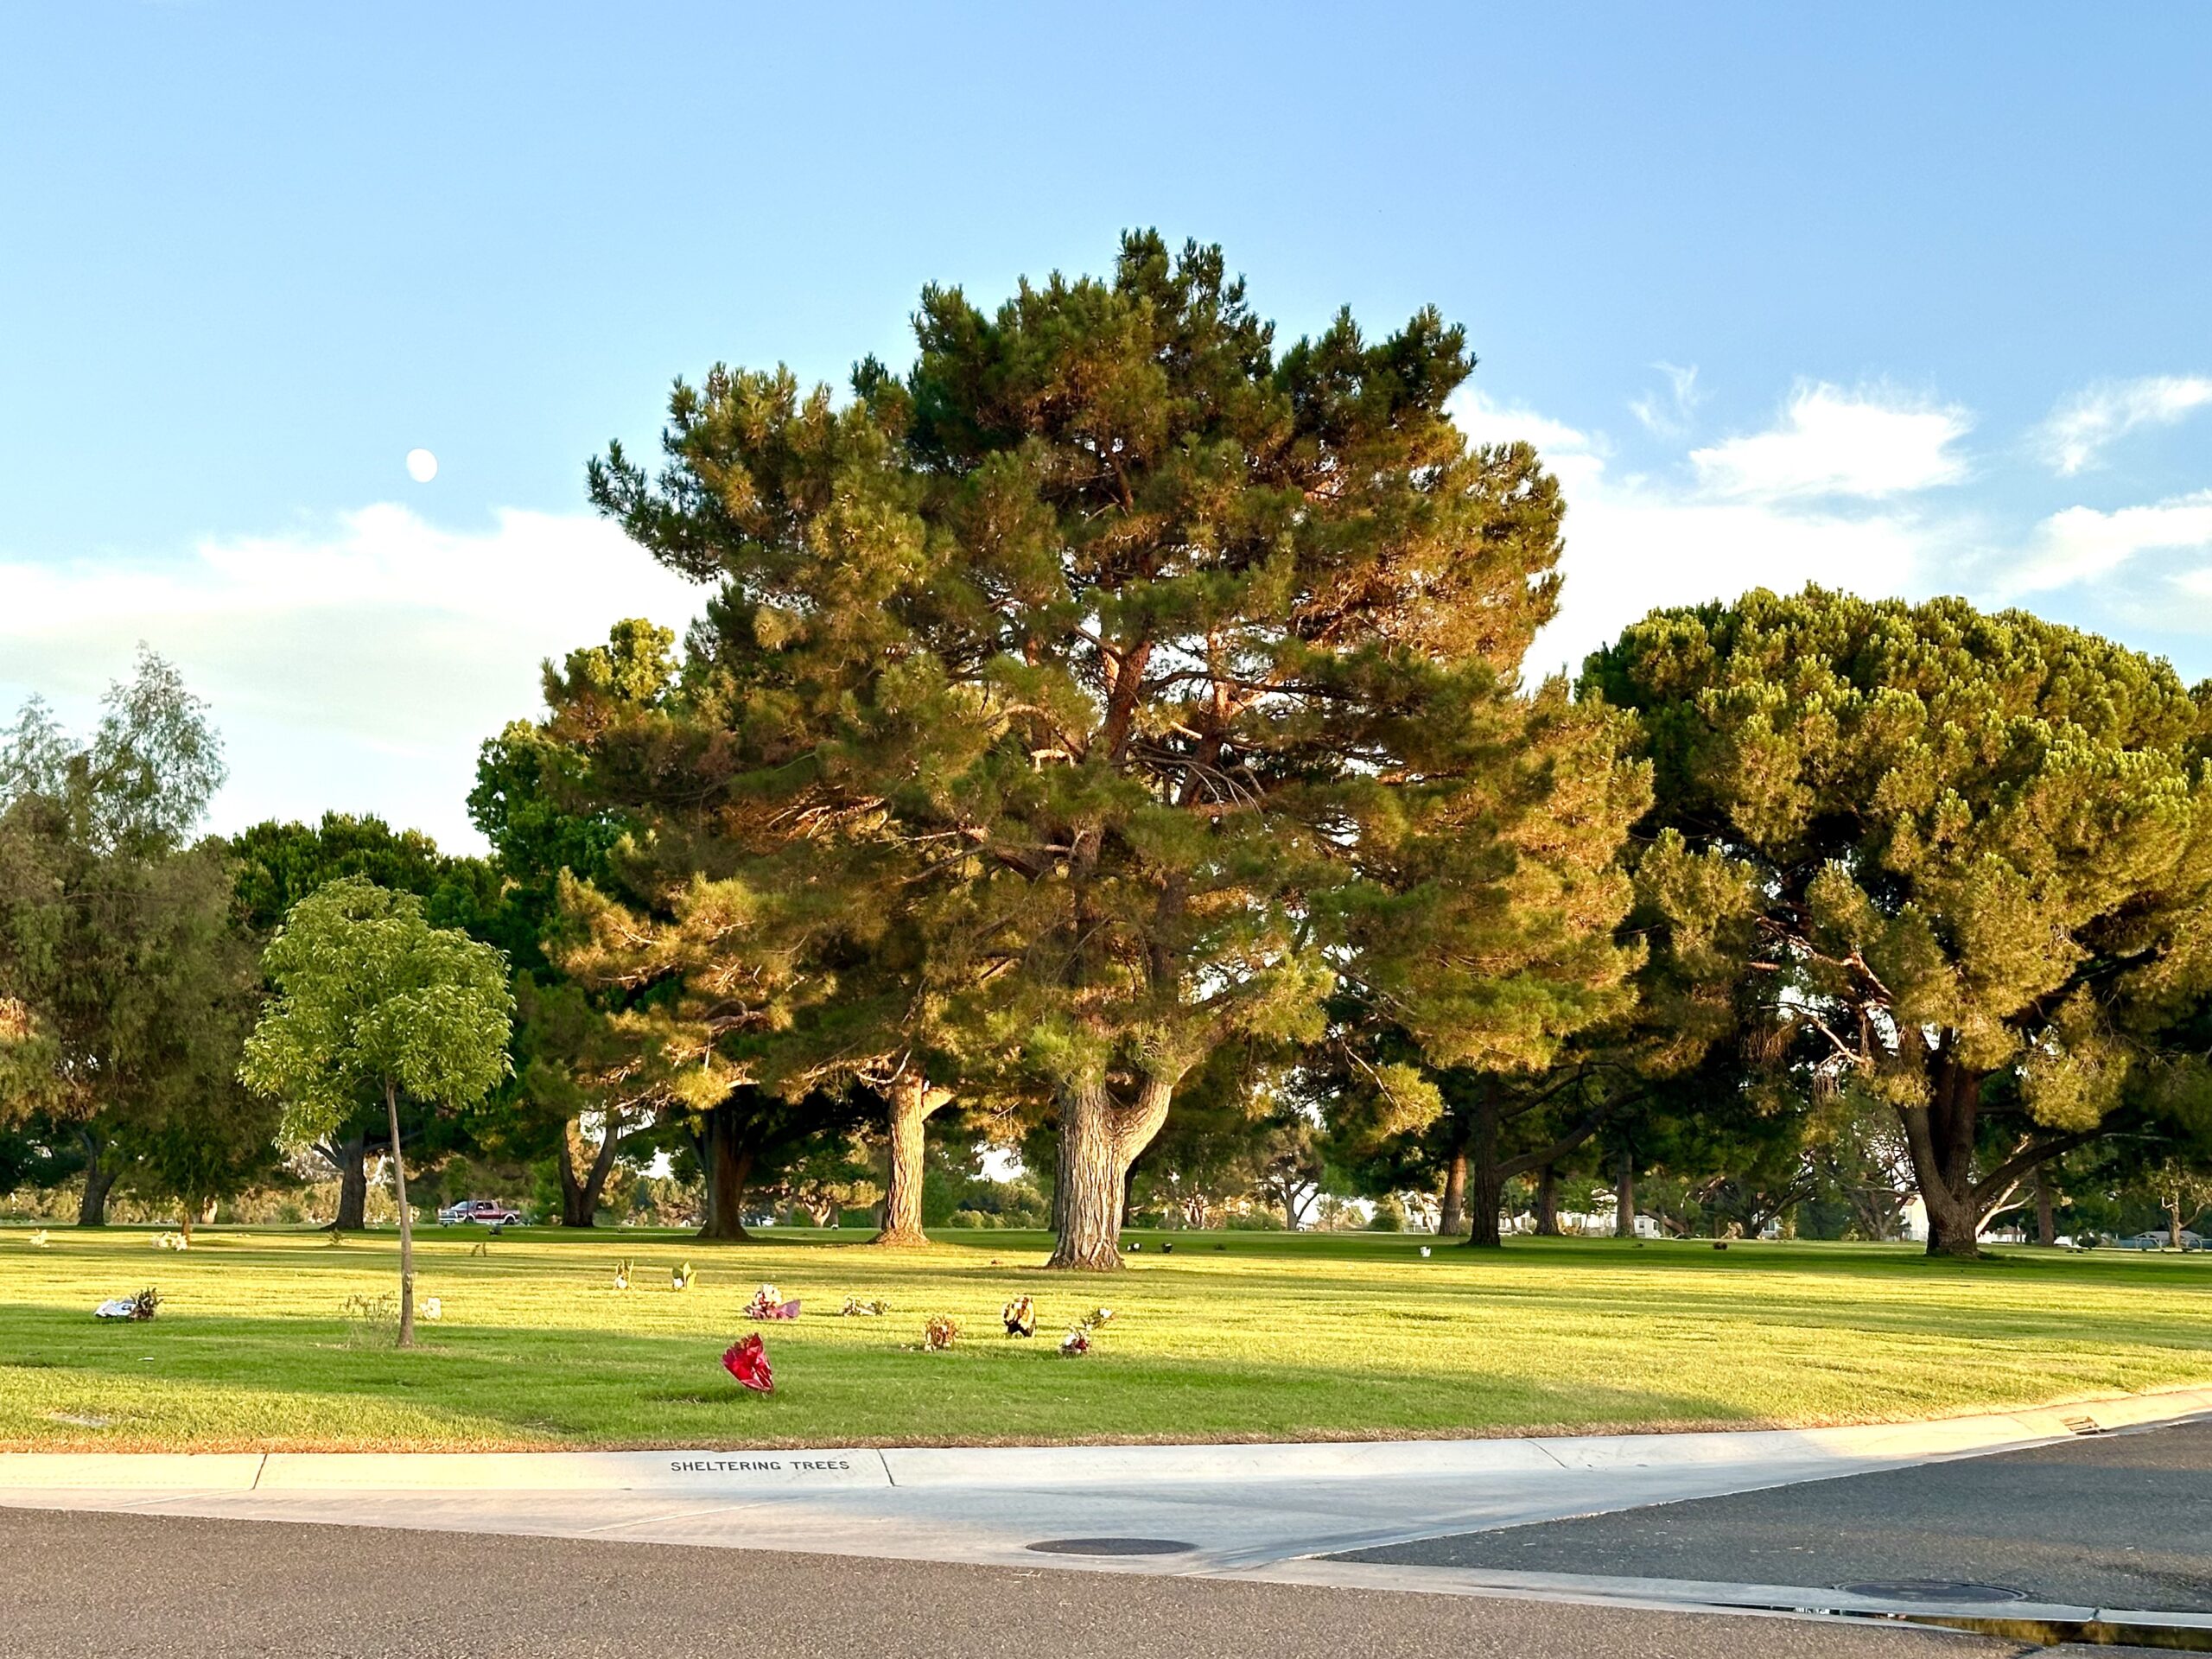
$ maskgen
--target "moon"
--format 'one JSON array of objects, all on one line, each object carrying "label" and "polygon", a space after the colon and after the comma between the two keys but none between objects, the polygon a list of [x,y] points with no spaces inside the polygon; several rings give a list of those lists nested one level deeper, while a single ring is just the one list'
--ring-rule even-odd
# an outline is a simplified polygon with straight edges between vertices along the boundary
[{"label": "moon", "polygon": [[432,451],[423,448],[416,448],[409,451],[405,458],[405,467],[410,478],[416,482],[426,484],[435,478],[438,470],[438,461]]}]

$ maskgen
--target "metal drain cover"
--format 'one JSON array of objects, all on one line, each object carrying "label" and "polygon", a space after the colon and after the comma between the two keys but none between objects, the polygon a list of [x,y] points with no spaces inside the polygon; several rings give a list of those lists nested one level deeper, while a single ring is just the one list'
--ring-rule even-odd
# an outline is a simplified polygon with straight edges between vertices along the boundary
[{"label": "metal drain cover", "polygon": [[1198,1547],[1191,1542],[1130,1535],[1047,1540],[1026,1546],[1031,1551],[1041,1553],[1104,1556],[1161,1555],[1192,1552]]},{"label": "metal drain cover", "polygon": [[2005,1603],[2025,1600],[2026,1592],[2006,1586],[1973,1582],[1922,1580],[1902,1580],[1851,1583],[1834,1586],[1849,1593],[1872,1599],[1917,1603]]}]

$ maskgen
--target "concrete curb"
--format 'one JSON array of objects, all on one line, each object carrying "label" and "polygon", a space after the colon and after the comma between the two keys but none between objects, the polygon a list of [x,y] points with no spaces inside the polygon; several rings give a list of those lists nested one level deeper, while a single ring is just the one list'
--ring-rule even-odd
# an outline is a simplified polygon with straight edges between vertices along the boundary
[{"label": "concrete curb", "polygon": [[1623,1603],[1646,1609],[1693,1609],[1910,1618],[2036,1622],[2059,1624],[2099,1624],[2196,1630],[2212,1629],[2212,1613],[2113,1608],[2027,1601],[1908,1601],[1858,1594],[1832,1587],[1541,1573],[1331,1560],[1300,1558],[1220,1573],[1219,1577],[1324,1587],[1516,1598],[1598,1605]]},{"label": "concrete curb", "polygon": [[1461,1440],[1043,1447],[406,1453],[0,1453],[0,1491],[90,1491],[164,1494],[257,1491],[586,1491],[705,1494],[796,1487],[1000,1487],[1039,1490],[1208,1483],[1446,1480],[1472,1476],[1726,1465],[1771,1465],[1794,1480],[1828,1465],[1840,1473],[1872,1465],[1979,1454],[2212,1413],[2212,1387],[2183,1387],[2018,1411],[1917,1422],[1815,1429]]}]

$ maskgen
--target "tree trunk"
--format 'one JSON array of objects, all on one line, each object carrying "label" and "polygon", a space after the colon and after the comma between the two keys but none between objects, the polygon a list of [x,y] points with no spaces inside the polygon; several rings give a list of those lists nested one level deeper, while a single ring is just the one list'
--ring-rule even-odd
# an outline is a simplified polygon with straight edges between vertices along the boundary
[{"label": "tree trunk", "polygon": [[2166,1205],[2170,1219],[2170,1248],[2177,1252],[2183,1249],[2183,1226],[2182,1211],[2183,1196],[2177,1190]]},{"label": "tree trunk", "polygon": [[897,1077],[887,1094],[888,1169],[882,1224],[872,1243],[889,1246],[919,1246],[928,1243],[922,1219],[926,1120],[932,1109],[926,1078],[917,1070]]},{"label": "tree trunk", "polygon": [[1560,1236],[1557,1211],[1556,1172],[1554,1166],[1547,1164],[1540,1169],[1535,1198],[1535,1232],[1537,1236],[1557,1237]]},{"label": "tree trunk", "polygon": [[1119,1243],[1130,1166],[1163,1124],[1172,1095],[1173,1082],[1147,1077],[1141,1084],[1136,1102],[1125,1107],[1116,1102],[1103,1080],[1087,1080],[1065,1088],[1060,1097],[1059,1180],[1062,1222],[1050,1268],[1111,1271],[1122,1268]]},{"label": "tree trunk", "polygon": [[602,1122],[601,1138],[589,1166],[579,1173],[575,1151],[581,1135],[580,1124],[564,1124],[556,1151],[556,1168],[561,1192],[562,1213],[559,1225],[565,1228],[590,1229],[595,1227],[595,1217],[605,1186],[613,1167],[622,1139],[620,1119],[610,1112]]},{"label": "tree trunk", "polygon": [[1624,1145],[1618,1156],[1616,1179],[1616,1237],[1630,1238],[1635,1236],[1636,1201],[1636,1168],[1633,1151]]},{"label": "tree trunk", "polygon": [[1972,1171],[1984,1073],[1963,1066],[1952,1052],[1948,1036],[1939,1049],[1929,1077],[1929,1096],[1926,1106],[1898,1109],[1918,1186],[1928,1217],[1927,1255],[1970,1260],[1980,1255],[1977,1241],[1981,1220]]},{"label": "tree trunk", "polygon": [[1467,1224],[1467,1197],[1468,1162],[1466,1136],[1464,1126],[1454,1129],[1454,1138],[1446,1160],[1444,1185],[1440,1200],[1438,1229],[1440,1236],[1457,1236],[1465,1230]]},{"label": "tree trunk", "polygon": [[702,1238],[744,1242],[751,1239],[741,1221],[744,1195],[753,1158],[752,1147],[745,1143],[736,1111],[728,1106],[718,1106],[703,1115],[698,1141],[705,1181],[706,1212],[699,1235]]},{"label": "tree trunk", "polygon": [[2038,1245],[2051,1247],[2056,1242],[2055,1196],[2046,1166],[2038,1166],[2036,1173],[2036,1214]]},{"label": "tree trunk", "polygon": [[1482,1249],[1502,1249],[1501,1215],[1504,1187],[1500,1145],[1500,1122],[1496,1100],[1486,1087],[1471,1114],[1467,1140],[1469,1247]]},{"label": "tree trunk", "polygon": [[79,1138],[88,1151],[85,1168],[86,1185],[81,1196],[77,1224],[81,1228],[99,1228],[106,1225],[105,1206],[111,1192],[118,1178],[120,1169],[105,1165],[103,1158],[107,1148],[89,1135],[81,1133]]},{"label": "tree trunk", "polygon": [[411,1213],[407,1198],[396,1091],[391,1081],[386,1080],[385,1093],[391,1141],[391,1155],[399,1227],[401,1294],[397,1347],[410,1350],[414,1344],[414,1268],[412,1256]]},{"label": "tree trunk", "polygon": [[338,1170],[340,1186],[337,1211],[327,1230],[340,1232],[364,1230],[365,1225],[366,1168],[366,1135],[362,1133],[334,1146],[327,1145],[318,1149]]}]

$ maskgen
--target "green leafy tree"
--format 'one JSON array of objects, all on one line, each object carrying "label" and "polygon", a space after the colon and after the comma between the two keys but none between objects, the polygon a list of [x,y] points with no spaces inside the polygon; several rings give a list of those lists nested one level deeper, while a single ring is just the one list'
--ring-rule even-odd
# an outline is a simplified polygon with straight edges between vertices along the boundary
[{"label": "green leafy tree", "polygon": [[611,977],[591,986],[563,971],[563,878],[607,890],[613,886],[610,858],[629,828],[619,813],[584,803],[580,781],[586,744],[622,712],[651,709],[664,702],[674,671],[671,632],[635,619],[614,625],[607,645],[570,652],[562,672],[548,667],[544,687],[553,718],[542,724],[518,721],[482,747],[468,810],[493,847],[502,884],[496,905],[474,931],[501,945],[517,968],[516,1084],[487,1107],[480,1139],[523,1157],[550,1157],[563,1227],[593,1227],[608,1184],[624,1159],[645,1147],[670,1097],[624,1015],[639,1001],[632,988]]},{"label": "green leafy tree", "polygon": [[[920,994],[868,1046],[877,1056],[937,1045],[947,1030],[968,1055],[1020,1056],[1057,1121],[1055,1266],[1111,1268],[1132,1166],[1195,1067],[1236,1038],[1303,1042],[1319,1034],[1334,944],[1411,964],[1441,912],[1472,929],[1484,912],[1510,906],[1507,840],[1482,807],[1541,814],[1509,760],[1527,718],[1514,678],[1556,591],[1558,490],[1525,446],[1471,449],[1444,411],[1473,366],[1462,334],[1430,310],[1370,343],[1347,314],[1318,336],[1279,350],[1217,249],[1126,237],[1112,276],[1028,283],[987,314],[955,289],[926,289],[916,321],[919,356],[903,381],[871,359],[854,377],[855,397],[804,396],[790,374],[715,370],[671,401],[666,467],[653,477],[616,446],[591,474],[594,499],[666,564],[721,584],[684,672],[698,719],[685,736],[632,746],[619,769],[721,813],[721,852],[694,841],[692,867],[729,869],[730,846],[777,863],[754,871],[753,982],[769,993],[741,1017],[755,1031],[783,980],[778,963],[868,945],[861,922],[822,925],[795,948],[786,930],[806,899],[865,919],[886,938],[912,924],[925,948]],[[1491,916],[1488,959],[1450,959],[1430,989],[1469,1046],[1530,1020],[1507,985],[1532,947]]]},{"label": "green leafy tree", "polygon": [[[2187,1083],[2200,1065],[2165,1035],[2212,983],[2212,688],[2186,689],[2164,663],[2019,612],[1986,616],[1958,599],[1910,605],[1810,590],[1655,613],[1590,659],[1585,684],[1642,716],[1657,790],[1640,878],[1681,893],[1705,881],[1704,921],[1733,909],[1752,918],[1738,977],[1780,1054],[1817,1043],[1816,1075],[1885,1100],[1897,1116],[1929,1217],[1930,1253],[1972,1256],[1980,1229],[2040,1164],[2092,1139],[2133,1091]],[[1684,904],[1676,919],[1696,926],[1700,905]]]},{"label": "green leafy tree", "polygon": [[360,877],[346,877],[322,887],[294,906],[264,955],[263,967],[277,995],[246,1042],[240,1077],[252,1090],[283,1103],[286,1138],[304,1145],[327,1136],[354,1112],[364,1093],[380,1097],[386,1113],[401,1236],[400,1346],[413,1344],[412,1225],[400,1139],[400,1097],[454,1108],[480,1101],[507,1076],[512,1000],[505,963],[498,951],[456,931],[432,927],[415,896],[385,890]]},{"label": "green leafy tree", "polygon": [[132,679],[111,686],[92,739],[76,744],[34,699],[0,747],[0,1128],[37,1121],[42,1140],[69,1140],[84,1177],[79,1224],[101,1225],[109,1194],[144,1149],[174,1154],[199,1136],[232,1143],[241,1128],[233,1095],[201,1087],[208,1073],[229,1069],[251,1002],[242,944],[229,925],[227,868],[219,845],[185,845],[224,776],[219,741],[205,708],[164,660],[142,647]]},{"label": "green leafy tree", "polygon": [[[258,946],[266,943],[296,903],[337,880],[355,876],[423,899],[426,916],[435,925],[477,928],[482,910],[480,861],[459,860],[440,852],[432,838],[418,830],[393,829],[379,817],[330,812],[314,823],[268,820],[233,835],[228,845],[235,870],[236,901],[244,925]],[[331,1231],[363,1230],[372,1160],[394,1153],[381,1100],[364,1097],[353,1112],[317,1139],[313,1148],[336,1173],[339,1187]],[[420,1161],[432,1149],[445,1150],[461,1126],[421,1103],[403,1101],[402,1131]]]}]

